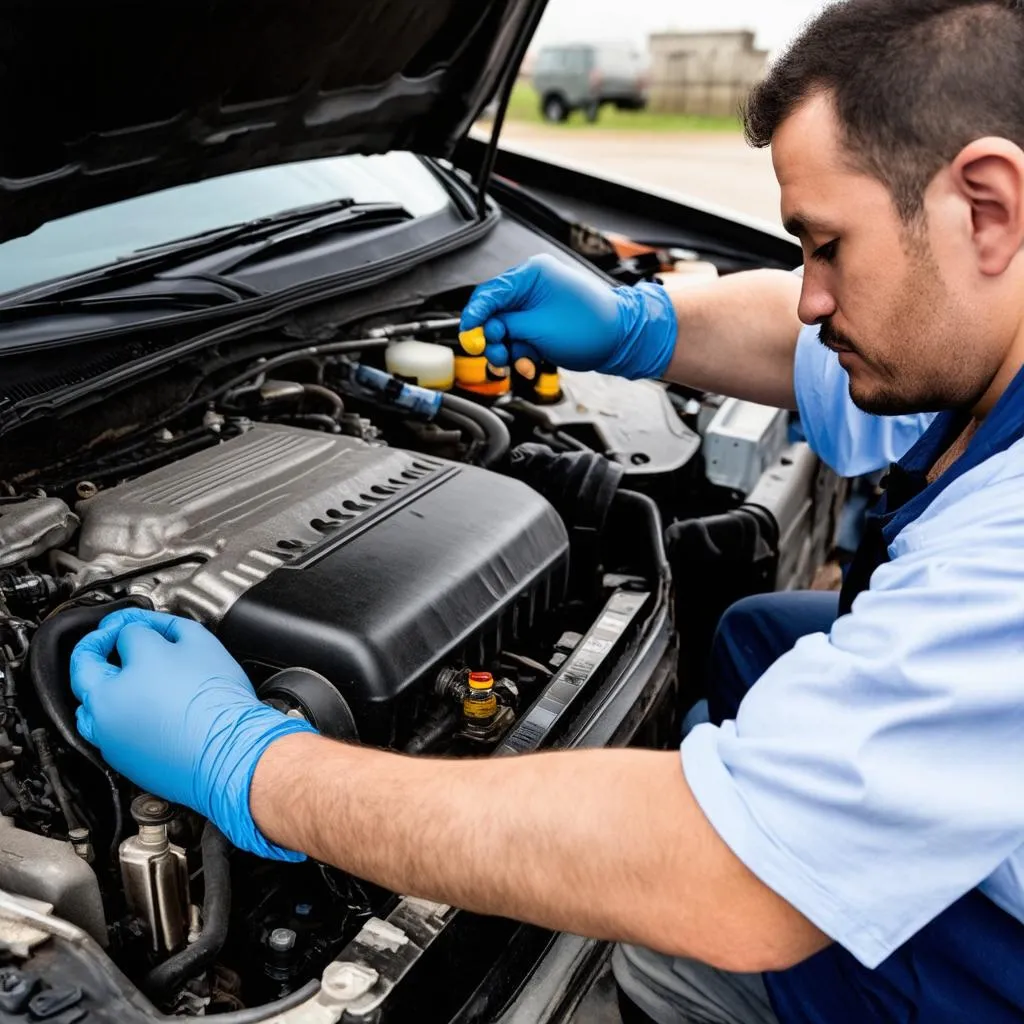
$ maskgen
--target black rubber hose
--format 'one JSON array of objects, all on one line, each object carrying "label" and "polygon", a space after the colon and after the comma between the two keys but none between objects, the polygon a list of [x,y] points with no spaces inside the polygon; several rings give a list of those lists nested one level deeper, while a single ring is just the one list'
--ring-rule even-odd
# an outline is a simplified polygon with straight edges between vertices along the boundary
[{"label": "black rubber hose", "polygon": [[550,447],[533,443],[526,443],[518,446],[512,451],[508,468],[510,475],[528,484],[540,493],[551,503],[570,529],[577,528],[599,534],[604,531],[607,519],[624,474],[622,466],[591,450],[556,453]]},{"label": "black rubber hose", "polygon": [[32,639],[29,655],[29,669],[33,687],[40,704],[66,745],[77,752],[105,776],[111,792],[113,817],[113,829],[109,851],[112,864],[116,864],[118,850],[123,832],[123,811],[118,777],[101,758],[98,751],[84,740],[78,732],[75,720],[76,703],[70,690],[69,667],[70,655],[75,643],[98,624],[107,614],[121,608],[141,605],[137,599],[127,599],[99,605],[71,607],[43,622]]},{"label": "black rubber hose", "polygon": [[442,397],[442,409],[471,419],[482,428],[486,439],[484,452],[480,460],[481,464],[486,467],[492,466],[505,457],[511,445],[511,438],[506,424],[490,409],[450,393],[445,393]]},{"label": "black rubber hose", "polygon": [[444,409],[440,414],[440,418],[463,433],[469,435],[472,441],[480,445],[486,445],[487,437],[479,423],[475,420],[449,409]]},{"label": "black rubber hose", "polygon": [[421,754],[453,732],[459,720],[459,714],[456,708],[446,705],[436,710],[409,740],[403,748],[403,752],[407,754]]},{"label": "black rubber hose", "polygon": [[206,823],[201,842],[204,884],[204,896],[202,909],[203,925],[200,936],[191,944],[150,971],[144,980],[142,988],[151,999],[160,1000],[172,995],[188,981],[200,974],[212,965],[227,939],[231,899],[230,873],[228,856],[231,846],[225,836],[210,822]]},{"label": "black rubber hose", "polygon": [[339,419],[344,414],[345,410],[344,404],[342,398],[334,391],[322,385],[306,383],[302,385],[305,394],[319,398],[328,403],[331,407],[331,417],[335,420]]}]

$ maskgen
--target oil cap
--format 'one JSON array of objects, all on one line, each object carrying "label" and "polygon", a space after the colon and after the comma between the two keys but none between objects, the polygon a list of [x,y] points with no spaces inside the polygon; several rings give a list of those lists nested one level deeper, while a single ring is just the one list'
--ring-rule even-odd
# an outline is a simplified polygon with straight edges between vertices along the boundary
[{"label": "oil cap", "polygon": [[471,672],[468,678],[468,684],[469,690],[463,702],[463,713],[465,718],[472,722],[487,722],[494,718],[498,710],[497,696],[494,692],[494,682],[493,675],[489,672]]},{"label": "oil cap", "polygon": [[130,812],[136,823],[140,826],[150,825],[154,826],[165,825],[171,821],[173,816],[172,806],[168,801],[150,794],[141,794],[132,801]]}]

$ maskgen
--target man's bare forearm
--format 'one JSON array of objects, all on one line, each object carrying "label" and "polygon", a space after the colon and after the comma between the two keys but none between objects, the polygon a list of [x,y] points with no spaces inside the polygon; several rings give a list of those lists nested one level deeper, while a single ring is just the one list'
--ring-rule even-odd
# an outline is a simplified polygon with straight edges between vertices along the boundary
[{"label": "man's bare forearm", "polygon": [[416,758],[339,744],[314,736],[297,734],[272,745],[256,767],[250,802],[255,821],[268,838],[393,890],[485,913],[512,917],[564,931],[647,945],[671,954],[693,956],[736,969],[757,969],[797,962],[825,941],[807,921],[755,878],[726,848],[693,800],[675,753],[628,751],[577,752],[495,760],[446,760]]},{"label": "man's bare forearm", "polygon": [[793,378],[795,346],[801,326],[797,313],[801,283],[795,275],[783,271],[763,270],[740,273],[709,282],[667,281],[679,319],[679,337],[667,378],[696,388],[782,408],[795,409]]}]

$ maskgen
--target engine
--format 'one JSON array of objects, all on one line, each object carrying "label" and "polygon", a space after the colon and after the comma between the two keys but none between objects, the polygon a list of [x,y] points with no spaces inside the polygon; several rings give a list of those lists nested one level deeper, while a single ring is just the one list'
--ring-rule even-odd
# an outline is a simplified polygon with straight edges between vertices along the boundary
[{"label": "engine", "polygon": [[380,745],[398,741],[395,706],[408,707],[446,664],[486,667],[501,649],[534,633],[537,621],[565,598],[569,540],[563,521],[544,498],[522,482],[480,468],[295,427],[269,424],[82,502],[77,569],[84,581],[131,575],[127,592],[163,609],[196,618],[211,626],[257,681],[282,668],[303,666],[334,682],[360,723],[361,738]]}]

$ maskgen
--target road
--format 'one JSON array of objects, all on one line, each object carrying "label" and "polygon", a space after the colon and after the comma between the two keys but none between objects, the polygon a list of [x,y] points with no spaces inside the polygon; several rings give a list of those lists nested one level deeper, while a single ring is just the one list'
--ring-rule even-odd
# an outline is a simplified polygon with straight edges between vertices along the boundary
[{"label": "road", "polygon": [[523,122],[507,122],[501,136],[511,144],[613,176],[628,179],[687,195],[780,225],[779,191],[768,152],[749,148],[739,133],[676,133],[574,128],[569,129]]}]

